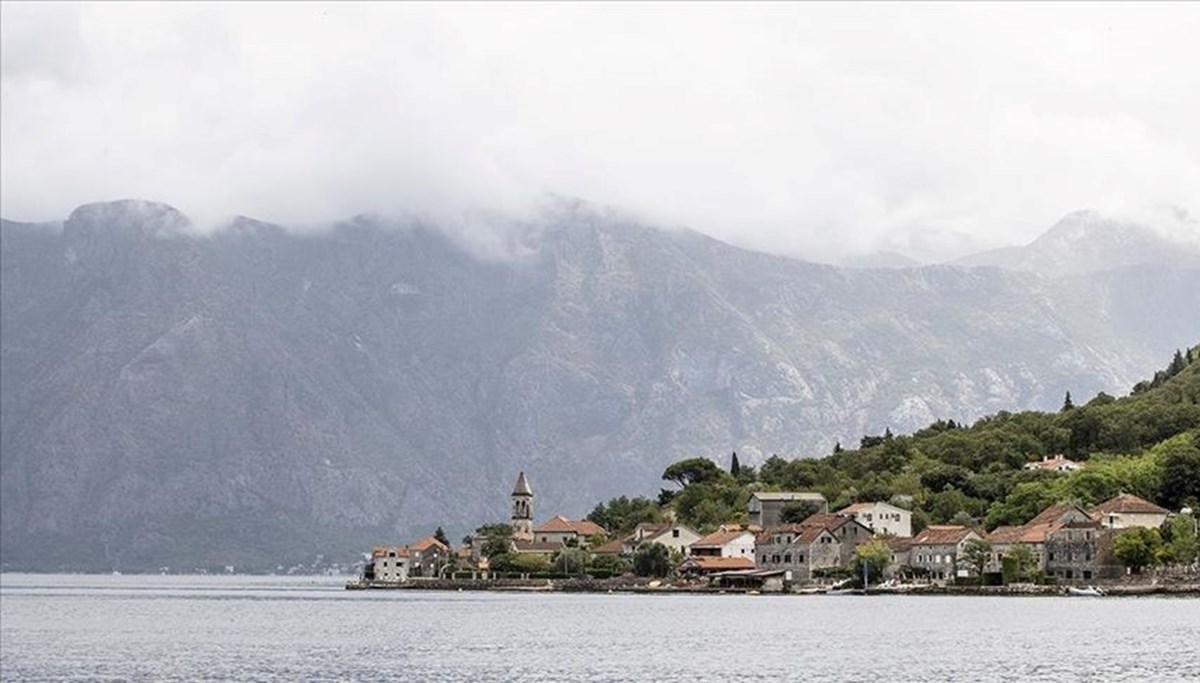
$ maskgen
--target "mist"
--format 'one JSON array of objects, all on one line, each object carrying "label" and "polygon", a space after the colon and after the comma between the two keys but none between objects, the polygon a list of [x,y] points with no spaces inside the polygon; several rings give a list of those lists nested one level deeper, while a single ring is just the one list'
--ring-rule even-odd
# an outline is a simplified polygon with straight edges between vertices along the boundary
[{"label": "mist", "polygon": [[[1028,242],[1068,212],[1087,207],[1117,214],[1166,216],[1156,224],[1170,234],[1196,227],[1163,206],[1200,208],[1200,45],[1200,5],[767,5],[435,4],[87,5],[7,3],[1,4],[0,203],[9,220],[59,220],[80,203],[130,196],[171,203],[207,229],[238,213],[290,226],[311,226],[363,213],[419,217],[487,234],[536,211],[550,196],[579,197],[663,226],[686,226],[738,245],[790,256],[820,259],[884,248],[935,261],[982,248]],[[480,243],[505,238],[482,233]]]}]

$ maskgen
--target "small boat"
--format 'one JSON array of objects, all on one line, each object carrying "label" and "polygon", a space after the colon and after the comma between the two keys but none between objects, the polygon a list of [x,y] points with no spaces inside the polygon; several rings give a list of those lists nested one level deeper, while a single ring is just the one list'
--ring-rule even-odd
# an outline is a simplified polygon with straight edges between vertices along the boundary
[{"label": "small boat", "polygon": [[1103,591],[1093,586],[1083,587],[1085,588],[1072,587],[1068,587],[1067,594],[1071,596],[1096,597],[1099,597],[1104,595]]}]

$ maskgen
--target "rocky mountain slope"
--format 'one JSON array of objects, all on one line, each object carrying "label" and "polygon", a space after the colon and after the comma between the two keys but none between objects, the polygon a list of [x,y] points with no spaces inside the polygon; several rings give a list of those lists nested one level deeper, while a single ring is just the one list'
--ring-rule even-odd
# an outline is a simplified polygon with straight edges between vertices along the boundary
[{"label": "rocky mountain slope", "polygon": [[[1151,266],[1200,267],[1200,250],[1194,240],[1186,241],[1171,239],[1148,227],[1128,220],[1115,219],[1093,211],[1079,211],[1066,216],[1045,233],[1027,245],[989,250],[959,259],[954,264],[968,266],[992,266],[1009,269],[1047,273],[1082,273],[1128,266]],[[1200,226],[1180,211],[1179,222],[1190,228],[1189,233],[1200,235]]]},{"label": "rocky mountain slope", "polygon": [[402,542],[441,523],[454,535],[506,515],[507,493],[518,470],[527,471],[538,496],[538,517],[584,514],[597,500],[643,487],[680,456],[738,453],[746,464],[771,454],[816,455],[868,433],[910,430],[938,417],[962,420],[1003,409],[1056,408],[1066,389],[1078,397],[1124,391],[1200,331],[1200,270],[1182,265],[1122,268],[1060,276],[953,267],[842,269],[744,251],[693,233],[661,231],[579,205],[565,204],[525,226],[508,257],[480,257],[434,228],[358,219],[309,236],[243,218],[214,236],[188,236],[185,218],[169,207],[142,201],[80,206],[60,227],[5,222],[0,230],[0,555],[8,568],[144,568],[226,565],[255,568],[348,557],[376,542]]}]

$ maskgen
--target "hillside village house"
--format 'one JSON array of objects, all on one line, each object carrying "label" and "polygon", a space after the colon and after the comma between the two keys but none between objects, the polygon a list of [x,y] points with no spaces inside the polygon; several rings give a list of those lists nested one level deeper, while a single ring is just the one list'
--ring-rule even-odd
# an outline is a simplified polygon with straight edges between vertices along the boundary
[{"label": "hillside village house", "polygon": [[1016,545],[1025,545],[1031,549],[1037,570],[1046,570],[1046,541],[1051,532],[1068,524],[1092,522],[1090,515],[1080,507],[1070,504],[1059,504],[1048,507],[1024,525],[996,527],[986,538],[993,546],[993,556],[985,571],[1000,572],[1003,558]]},{"label": "hillside village house", "polygon": [[801,522],[799,526],[813,526],[826,529],[838,540],[839,556],[841,564],[848,564],[853,561],[856,555],[856,550],[859,545],[870,541],[873,535],[871,530],[856,520],[853,516],[834,513],[818,513],[807,518]]},{"label": "hillside village house", "polygon": [[748,505],[749,524],[765,529],[777,526],[782,523],[781,515],[787,504],[794,502],[809,502],[815,505],[818,512],[828,512],[828,503],[821,493],[805,492],[756,492],[751,495]]},{"label": "hillside village house", "polygon": [[672,551],[676,551],[683,555],[687,555],[690,547],[702,538],[700,534],[686,525],[675,523],[642,523],[637,525],[632,534],[621,542],[623,551],[628,554],[632,554],[642,543],[659,543]]},{"label": "hillside village house", "polygon": [[753,563],[755,548],[755,535],[750,531],[741,529],[735,526],[721,526],[718,531],[703,537],[694,542],[689,548],[690,555],[696,557],[737,557],[748,558]]},{"label": "hillside village house", "polygon": [[836,536],[828,529],[820,525],[790,524],[765,531],[758,535],[756,547],[756,566],[760,569],[784,570],[789,573],[784,578],[788,581],[806,581],[812,578],[814,569],[834,567],[841,565],[841,544]]},{"label": "hillside village house", "polygon": [[1095,519],[1079,520],[1073,519],[1056,526],[1047,533],[1045,545],[1045,564],[1044,571],[1046,575],[1068,581],[1079,580],[1088,581],[1098,578],[1116,578],[1124,574],[1124,569],[1114,558],[1112,552],[1112,539],[1115,532],[1105,529]]},{"label": "hillside village house", "polygon": [[1101,503],[1090,510],[1091,516],[1107,529],[1123,529],[1135,527],[1158,528],[1164,524],[1169,514],[1168,510],[1132,494],[1121,494]]},{"label": "hillside village house", "polygon": [[1073,472],[1082,469],[1083,465],[1066,458],[1061,454],[1057,454],[1052,457],[1048,456],[1044,457],[1041,461],[1035,461],[1027,463],[1023,466],[1025,470],[1034,470],[1058,472]]},{"label": "hillside village house", "polygon": [[851,515],[860,523],[869,528],[873,533],[904,537],[912,537],[911,511],[882,502],[856,503],[839,510],[838,514]]},{"label": "hillside village house", "polygon": [[967,527],[954,525],[932,525],[925,528],[913,538],[910,554],[910,566],[927,571],[931,579],[940,581],[953,580],[957,575],[957,567],[967,542],[973,539],[982,540],[978,532]]},{"label": "hillside village house", "polygon": [[608,533],[604,528],[588,520],[574,521],[560,515],[538,526],[534,530],[535,540],[541,543],[556,543],[560,546],[569,545],[576,545],[583,546],[593,539],[607,537]]}]

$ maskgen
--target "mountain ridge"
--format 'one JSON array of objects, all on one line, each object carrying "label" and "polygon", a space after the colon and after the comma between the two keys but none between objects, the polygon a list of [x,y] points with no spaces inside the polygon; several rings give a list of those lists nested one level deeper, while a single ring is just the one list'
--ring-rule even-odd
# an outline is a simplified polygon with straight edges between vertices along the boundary
[{"label": "mountain ridge", "polygon": [[79,567],[82,559],[57,548],[86,548],[91,568],[225,565],[259,567],[351,555],[362,547],[446,526],[452,534],[504,516],[507,489],[516,470],[528,471],[539,497],[539,514],[581,514],[595,502],[655,479],[663,464],[683,456],[737,449],[750,465],[773,453],[816,454],[866,433],[922,427],[934,418],[968,419],[997,410],[1053,406],[1067,389],[1080,396],[1127,387],[1200,327],[1200,273],[1189,268],[1126,268],[1056,277],[944,266],[909,269],[844,269],[738,249],[696,233],[664,231],[580,205],[539,220],[518,259],[481,259],[434,227],[361,217],[306,236],[250,219],[206,237],[162,230],[159,218],[108,206],[67,220],[61,232],[5,222],[2,229],[2,518],[4,562],[12,567]]}]

